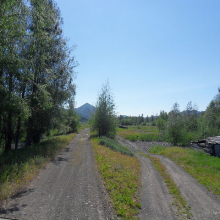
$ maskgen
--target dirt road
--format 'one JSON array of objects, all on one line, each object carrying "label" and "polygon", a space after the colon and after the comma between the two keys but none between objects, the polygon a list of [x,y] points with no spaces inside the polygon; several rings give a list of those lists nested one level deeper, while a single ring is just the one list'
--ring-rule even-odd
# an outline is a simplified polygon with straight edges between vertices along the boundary
[{"label": "dirt road", "polygon": [[[160,158],[161,161],[166,167],[174,181],[179,188],[183,197],[186,201],[187,205],[191,207],[191,211],[193,215],[193,219],[198,220],[220,220],[220,200],[211,193],[209,192],[187,173],[180,168],[180,167],[170,160],[162,156],[155,156]],[[172,203],[172,198],[168,194],[166,187],[163,182],[163,180],[159,177],[157,171],[153,168],[149,159],[143,156],[138,156],[141,162],[142,166],[142,182],[143,186],[142,193],[142,206],[143,208],[140,214],[142,219],[184,219],[184,216],[175,216],[175,207],[171,205]],[[141,150],[144,153],[149,153],[148,151],[152,143],[146,142],[133,142],[120,138],[120,142],[125,144],[130,147],[131,150],[136,153]]]},{"label": "dirt road", "polygon": [[59,219],[68,220],[72,219],[76,220],[78,219],[103,220],[112,219],[113,217],[112,211],[107,194],[96,170],[91,146],[89,140],[89,129],[86,129],[76,136],[76,138],[60,153],[57,158],[44,169],[39,176],[39,178],[32,182],[27,191],[21,194],[16,198],[11,200],[10,203],[0,209],[0,216],[14,219],[25,220],[54,220]]}]

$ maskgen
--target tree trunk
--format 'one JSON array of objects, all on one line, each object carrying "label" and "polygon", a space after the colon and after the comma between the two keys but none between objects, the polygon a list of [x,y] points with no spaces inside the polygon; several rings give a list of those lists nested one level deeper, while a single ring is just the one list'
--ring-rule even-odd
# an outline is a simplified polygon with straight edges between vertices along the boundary
[{"label": "tree trunk", "polygon": [[[16,135],[15,148],[17,151],[18,147],[18,144],[20,137],[21,121],[21,117],[20,115],[18,119],[17,130]],[[24,86],[22,93],[22,99],[24,99],[25,92],[25,88]]]},{"label": "tree trunk", "polygon": [[9,113],[8,115],[7,130],[6,139],[5,152],[7,152],[11,150],[12,138],[13,137],[12,132],[12,113]]},{"label": "tree trunk", "polygon": [[3,135],[2,128],[2,118],[0,114],[0,149],[1,147]]},{"label": "tree trunk", "polygon": [[21,116],[19,116],[18,121],[17,128],[16,137],[15,146],[15,150],[19,149],[18,148],[18,144],[20,136],[21,121]]},{"label": "tree trunk", "polygon": [[27,130],[27,134],[26,138],[25,147],[27,147],[31,145],[32,143],[33,130],[32,129],[33,123],[32,116],[30,116],[28,120]]},{"label": "tree trunk", "polygon": [[[6,139],[5,152],[7,152],[11,150],[12,138],[13,136],[12,131],[13,133],[12,128],[12,105],[11,107],[8,114],[7,123],[7,128]],[[12,78],[12,74],[10,74],[9,77],[9,101],[11,98],[11,96],[13,88],[12,83],[13,85]]]}]

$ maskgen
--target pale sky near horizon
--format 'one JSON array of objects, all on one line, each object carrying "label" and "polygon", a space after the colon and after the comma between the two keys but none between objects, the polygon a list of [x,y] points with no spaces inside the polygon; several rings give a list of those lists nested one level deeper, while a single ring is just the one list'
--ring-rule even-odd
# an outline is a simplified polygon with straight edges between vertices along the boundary
[{"label": "pale sky near horizon", "polygon": [[196,103],[200,111],[204,111],[216,94],[220,85],[220,0],[113,0],[109,1],[99,0],[83,0],[77,1],[55,0],[60,8],[64,23],[64,36],[68,38],[70,46],[75,45],[77,46],[73,54],[80,65],[75,69],[77,76],[75,80],[76,87],[76,108],[88,102],[94,106],[103,84],[108,80],[113,93],[116,106],[116,113],[126,115],[138,115],[142,113],[146,116],[159,114],[161,110],[170,111],[174,103],[178,102],[181,111],[185,109],[188,102]]}]

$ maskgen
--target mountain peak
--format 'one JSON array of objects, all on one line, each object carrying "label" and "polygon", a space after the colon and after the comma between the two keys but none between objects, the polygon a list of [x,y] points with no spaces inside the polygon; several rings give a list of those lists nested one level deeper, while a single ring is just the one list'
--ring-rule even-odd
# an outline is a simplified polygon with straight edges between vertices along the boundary
[{"label": "mountain peak", "polygon": [[95,107],[88,103],[86,103],[81,106],[75,109],[78,115],[80,115],[82,120],[88,120],[94,112],[95,111]]}]

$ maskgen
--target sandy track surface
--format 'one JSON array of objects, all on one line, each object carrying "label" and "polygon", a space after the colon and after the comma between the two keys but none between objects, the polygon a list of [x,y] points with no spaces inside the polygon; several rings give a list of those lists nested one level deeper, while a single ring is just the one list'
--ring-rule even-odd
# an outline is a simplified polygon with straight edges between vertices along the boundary
[{"label": "sandy track surface", "polygon": [[101,219],[105,220],[113,218],[112,211],[108,196],[96,170],[91,146],[89,140],[89,129],[85,129],[59,154],[57,158],[46,167],[46,169],[41,172],[38,179],[34,180],[25,192],[21,193],[17,198],[13,199],[6,205],[0,209],[0,216],[9,218],[27,220],[52,220],[61,219],[66,220],[75,219],[73,220],[82,219],[98,220]]},{"label": "sandy track surface", "polygon": [[140,214],[140,218],[144,220],[145,219],[153,220],[154,219],[158,219],[171,220],[176,219],[176,218],[171,205],[172,203],[172,198],[169,194],[165,184],[162,178],[155,169],[148,158],[141,156],[137,156],[140,160],[142,169],[142,181],[141,200],[142,208]]},{"label": "sandy track surface", "polygon": [[[183,197],[191,208],[191,212],[194,214],[193,219],[198,220],[220,220],[220,200],[210,192],[206,188],[202,186],[190,175],[184,171],[177,165],[172,161],[162,156],[153,155],[159,158],[166,167],[174,181],[179,188]],[[142,165],[142,182],[143,186],[142,193],[146,194],[142,196],[142,205],[143,209],[141,215],[141,219],[173,219],[169,217],[169,212],[173,218],[174,216],[170,210],[170,206],[162,201],[162,197],[168,197],[167,202],[173,202],[167,195],[167,191],[163,185],[163,180],[157,177],[157,171],[152,168],[152,164],[148,159],[138,155]],[[142,151],[144,153],[149,153],[148,151],[150,147],[148,142],[133,142],[126,140],[122,138],[119,138],[120,142],[125,144],[134,152]],[[157,211],[161,206],[165,206],[164,210],[159,212],[161,215],[164,211],[167,217],[163,218],[159,213],[157,217]],[[148,178],[152,178],[151,179],[153,186],[150,185]],[[149,216],[149,212],[151,213],[149,218],[144,218],[144,216]],[[145,195],[152,195],[145,198],[144,199]],[[182,218],[181,216],[177,217],[176,215],[176,219]],[[160,191],[163,196],[158,195]],[[176,212],[172,205],[171,208]],[[159,208],[155,208],[158,206]],[[152,145],[152,143],[149,144]]]}]

